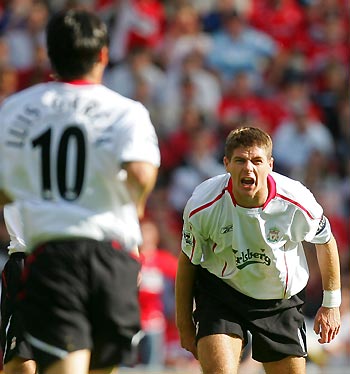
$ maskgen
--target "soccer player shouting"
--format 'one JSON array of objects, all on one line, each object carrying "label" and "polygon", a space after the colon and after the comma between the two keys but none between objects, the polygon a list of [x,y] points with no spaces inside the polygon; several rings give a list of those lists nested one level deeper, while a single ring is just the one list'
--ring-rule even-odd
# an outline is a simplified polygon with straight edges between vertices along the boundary
[{"label": "soccer player shouting", "polygon": [[338,333],[340,326],[340,315],[339,308],[341,301],[339,257],[336,242],[332,234],[329,222],[311,192],[299,182],[273,172],[272,141],[268,134],[258,128],[244,127],[232,131],[226,139],[224,162],[227,173],[207,180],[195,189],[185,208],[182,243],[176,282],[176,303],[177,325],[180,333],[182,346],[198,358],[204,374],[237,374],[242,348],[247,342],[248,330],[252,336],[252,357],[263,364],[267,374],[304,374],[306,369],[305,359],[307,355],[305,325],[302,310],[309,273],[302,241],[315,243],[324,292],[323,302],[315,317],[314,328],[321,344],[330,342]]}]

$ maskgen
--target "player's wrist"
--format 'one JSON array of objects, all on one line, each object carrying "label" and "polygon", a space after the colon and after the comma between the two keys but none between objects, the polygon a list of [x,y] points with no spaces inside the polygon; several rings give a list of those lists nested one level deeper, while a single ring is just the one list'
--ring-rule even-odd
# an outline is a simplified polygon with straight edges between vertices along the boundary
[{"label": "player's wrist", "polygon": [[323,290],[323,297],[322,306],[325,307],[330,308],[339,307],[341,304],[341,289],[336,289],[338,290]]}]

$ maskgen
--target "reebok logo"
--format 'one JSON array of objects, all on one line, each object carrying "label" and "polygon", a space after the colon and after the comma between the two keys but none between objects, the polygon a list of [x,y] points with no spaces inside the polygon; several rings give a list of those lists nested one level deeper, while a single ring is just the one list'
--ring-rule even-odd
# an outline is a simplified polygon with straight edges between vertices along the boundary
[{"label": "reebok logo", "polygon": [[227,226],[221,228],[220,231],[221,234],[225,234],[229,232],[233,231],[233,224],[231,224]]},{"label": "reebok logo", "polygon": [[239,252],[237,250],[233,250],[234,253],[236,257],[236,264],[237,268],[241,270],[242,269],[249,265],[258,263],[263,264],[269,267],[271,263],[271,259],[264,253],[265,249],[261,248],[259,252],[254,252],[252,251],[248,248],[247,250],[242,252],[239,256],[235,254]]}]

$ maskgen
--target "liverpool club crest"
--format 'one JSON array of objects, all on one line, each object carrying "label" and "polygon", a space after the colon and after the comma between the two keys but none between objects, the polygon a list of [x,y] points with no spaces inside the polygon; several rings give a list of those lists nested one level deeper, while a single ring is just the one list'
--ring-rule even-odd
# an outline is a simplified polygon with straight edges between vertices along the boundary
[{"label": "liverpool club crest", "polygon": [[275,243],[279,241],[280,237],[280,231],[276,227],[268,229],[270,230],[267,236],[267,240],[270,242]]}]

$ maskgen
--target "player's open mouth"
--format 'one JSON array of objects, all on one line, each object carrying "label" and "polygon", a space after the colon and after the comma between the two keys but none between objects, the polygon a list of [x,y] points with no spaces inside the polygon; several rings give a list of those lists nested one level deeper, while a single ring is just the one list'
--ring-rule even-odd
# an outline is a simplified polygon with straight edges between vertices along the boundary
[{"label": "player's open mouth", "polygon": [[250,177],[243,177],[245,178],[241,178],[241,181],[242,185],[247,186],[252,186],[255,182],[256,181],[252,178]]}]

